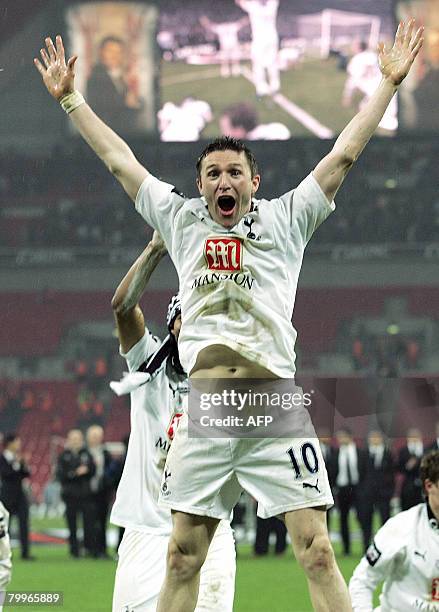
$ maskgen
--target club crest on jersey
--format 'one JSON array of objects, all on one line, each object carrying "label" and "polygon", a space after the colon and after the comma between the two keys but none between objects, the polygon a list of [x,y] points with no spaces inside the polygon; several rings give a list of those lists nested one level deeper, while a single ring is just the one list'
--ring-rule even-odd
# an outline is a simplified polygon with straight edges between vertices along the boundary
[{"label": "club crest on jersey", "polygon": [[439,578],[434,578],[432,582],[432,601],[435,602],[439,602]]},{"label": "club crest on jersey", "polygon": [[167,471],[165,467],[164,474],[164,480],[163,480],[161,488],[162,496],[165,497],[170,495],[169,486],[167,482],[169,480],[167,479],[171,477],[171,472]]},{"label": "club crest on jersey", "polygon": [[207,265],[210,270],[217,271],[228,271],[233,272],[240,271],[242,267],[242,244],[240,240],[236,238],[219,237],[217,238],[207,238],[205,244],[204,253]]}]

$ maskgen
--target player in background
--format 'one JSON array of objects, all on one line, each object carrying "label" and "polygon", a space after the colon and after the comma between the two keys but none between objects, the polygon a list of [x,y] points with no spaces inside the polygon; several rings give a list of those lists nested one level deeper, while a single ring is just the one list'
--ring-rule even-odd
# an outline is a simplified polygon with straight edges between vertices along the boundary
[{"label": "player in background", "polygon": [[423,458],[420,467],[420,474],[425,496],[425,501],[391,518],[380,528],[362,560],[355,570],[349,584],[349,588],[354,612],[370,612],[374,611],[373,594],[379,583],[384,580],[380,597],[380,606],[374,609],[379,612],[387,612],[416,610],[430,612],[439,610],[439,450],[428,452]]},{"label": "player in background", "polygon": [[[179,362],[177,343],[181,322],[180,305],[177,295],[170,303],[167,319],[168,335],[162,344],[147,330],[139,302],[152,273],[167,250],[156,231],[151,241],[118,286],[112,301],[120,345],[120,353],[126,360],[130,374],[119,383],[112,383],[113,389],[120,393],[131,390],[131,430],[125,464],[111,514],[111,522],[126,529],[119,549],[113,600],[113,612],[155,612],[159,593],[165,575],[166,555],[172,524],[169,510],[158,507],[157,502],[166,456],[183,407],[184,398],[187,391],[187,378]],[[235,569],[235,550],[232,530],[228,521],[223,521],[216,533],[201,573],[197,611],[233,612]]]},{"label": "player in background", "polygon": [[11,579],[12,565],[11,557],[12,558],[9,534],[9,513],[0,501],[0,612],[3,610],[5,590]]},{"label": "player in background", "polygon": [[251,51],[253,80],[257,96],[273,95],[280,90],[280,76],[278,55],[279,45],[279,38],[276,24],[279,0],[235,0],[236,4],[249,15],[252,35]]},{"label": "player in background", "polygon": [[[171,185],[156,179],[137,161],[127,144],[97,117],[74,87],[75,56],[66,61],[61,37],[46,40],[46,49],[41,49],[42,62],[34,61],[50,94],[59,101],[77,129],[125,189],[146,221],[160,231],[179,275],[184,321],[179,338],[179,355],[185,371],[206,378],[291,378],[294,374],[294,346],[296,335],[291,323],[296,288],[305,246],[318,226],[334,209],[333,199],[348,172],[375,131],[389,103],[412,66],[422,44],[422,27],[415,34],[413,20],[399,25],[392,49],[380,46],[381,84],[362,111],[349,122],[329,153],[297,188],[271,201],[254,199],[260,180],[253,154],[239,142],[225,139],[208,145],[197,163],[197,184],[202,198],[186,199]],[[336,563],[327,532],[325,510],[332,502],[326,471],[317,440],[308,441],[315,454],[311,470],[293,454],[292,439],[260,439],[253,446],[246,439],[241,457],[254,497],[258,497],[260,517],[283,514],[296,556],[307,577],[312,604],[317,612],[352,610],[347,589]],[[173,455],[173,466],[162,481],[163,503],[173,509],[173,531],[168,552],[167,576],[158,604],[158,612],[194,611],[198,594],[199,572],[220,519],[228,517],[240,491],[236,465],[230,465],[230,455],[222,450],[231,440],[192,439],[188,443],[182,418],[167,460]],[[315,470],[310,482],[305,482],[306,474]],[[223,495],[223,487],[233,487]],[[192,486],[196,475],[197,487]]]},{"label": "player in background", "polygon": [[[353,98],[356,93],[361,95],[361,99],[359,103],[359,110],[363,108],[375,91],[378,86],[381,79],[381,74],[378,61],[378,57],[376,52],[368,48],[367,42],[360,42],[358,53],[355,53],[348,63],[347,68],[347,77],[342,96],[342,102],[343,106],[351,106],[353,102]],[[377,127],[390,131],[397,130],[397,104],[395,96],[390,103]]]},{"label": "player in background", "polygon": [[222,77],[237,76],[240,74],[240,44],[238,36],[240,29],[248,23],[248,18],[245,17],[235,22],[223,22],[219,23],[213,22],[206,16],[202,16],[199,21],[204,28],[216,35],[219,41],[220,49],[221,67],[220,71]]}]

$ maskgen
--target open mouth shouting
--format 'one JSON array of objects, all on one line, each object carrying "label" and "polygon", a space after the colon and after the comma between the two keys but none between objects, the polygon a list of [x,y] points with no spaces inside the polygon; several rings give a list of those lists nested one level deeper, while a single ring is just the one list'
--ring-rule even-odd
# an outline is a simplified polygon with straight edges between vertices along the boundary
[{"label": "open mouth shouting", "polygon": [[230,195],[220,195],[217,201],[220,212],[222,216],[227,217],[231,217],[234,213],[236,209],[236,201],[234,197]]}]

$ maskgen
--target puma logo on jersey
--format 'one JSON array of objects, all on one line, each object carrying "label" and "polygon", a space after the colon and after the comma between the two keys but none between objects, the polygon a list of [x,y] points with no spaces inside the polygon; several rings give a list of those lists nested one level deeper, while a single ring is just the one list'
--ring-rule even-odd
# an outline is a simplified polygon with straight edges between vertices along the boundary
[{"label": "puma logo on jersey", "polygon": [[425,553],[418,552],[420,551],[415,550],[414,553],[415,556],[418,556],[422,558],[424,562],[426,559],[425,560],[426,555],[426,551]]},{"label": "puma logo on jersey", "polygon": [[315,485],[314,485],[304,482],[303,484],[303,488],[310,488],[317,489],[315,490],[319,493],[321,493],[321,492],[318,486],[318,478]]}]

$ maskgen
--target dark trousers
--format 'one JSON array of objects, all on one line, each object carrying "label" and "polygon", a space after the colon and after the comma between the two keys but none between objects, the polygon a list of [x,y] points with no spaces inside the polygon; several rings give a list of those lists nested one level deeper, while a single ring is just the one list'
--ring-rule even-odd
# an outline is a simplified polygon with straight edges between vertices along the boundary
[{"label": "dark trousers", "polygon": [[257,522],[256,535],[254,549],[255,554],[261,555],[267,554],[269,545],[269,536],[272,531],[276,534],[275,554],[282,554],[286,548],[286,535],[287,531],[285,525],[278,519],[274,517],[267,519],[262,519],[257,516]]},{"label": "dark trousers", "polygon": [[400,504],[401,502],[401,510],[403,511],[407,510],[423,501],[422,491],[421,487],[416,485],[411,479],[406,479],[403,483],[401,489]]},{"label": "dark trousers", "polygon": [[351,508],[356,508],[356,486],[339,487],[337,497],[340,516],[340,527],[344,554],[350,554],[351,550],[351,545],[349,525],[349,513]]},{"label": "dark trousers", "polygon": [[107,492],[103,493],[95,493],[92,497],[93,501],[94,523],[94,532],[93,536],[94,540],[94,548],[97,554],[106,554],[107,550],[106,535],[107,520],[109,508],[109,502]]},{"label": "dark trousers", "polygon": [[358,516],[362,532],[363,544],[364,553],[366,552],[372,540],[372,527],[374,510],[379,513],[382,526],[390,517],[390,499],[375,497],[371,494],[364,494],[359,501]]},{"label": "dark trousers", "polygon": [[13,501],[6,499],[2,500],[6,508],[10,514],[10,522],[13,516],[17,516],[19,527],[19,534],[21,550],[21,555],[24,559],[29,556],[29,505],[26,497],[23,493],[18,499]]},{"label": "dark trousers", "polygon": [[82,517],[84,536],[84,547],[92,555],[96,554],[96,546],[94,534],[94,516],[93,503],[90,498],[82,498],[64,497],[65,507],[65,512],[69,533],[69,546],[71,555],[75,556],[79,556],[79,545],[77,537],[77,523],[78,515]]}]

